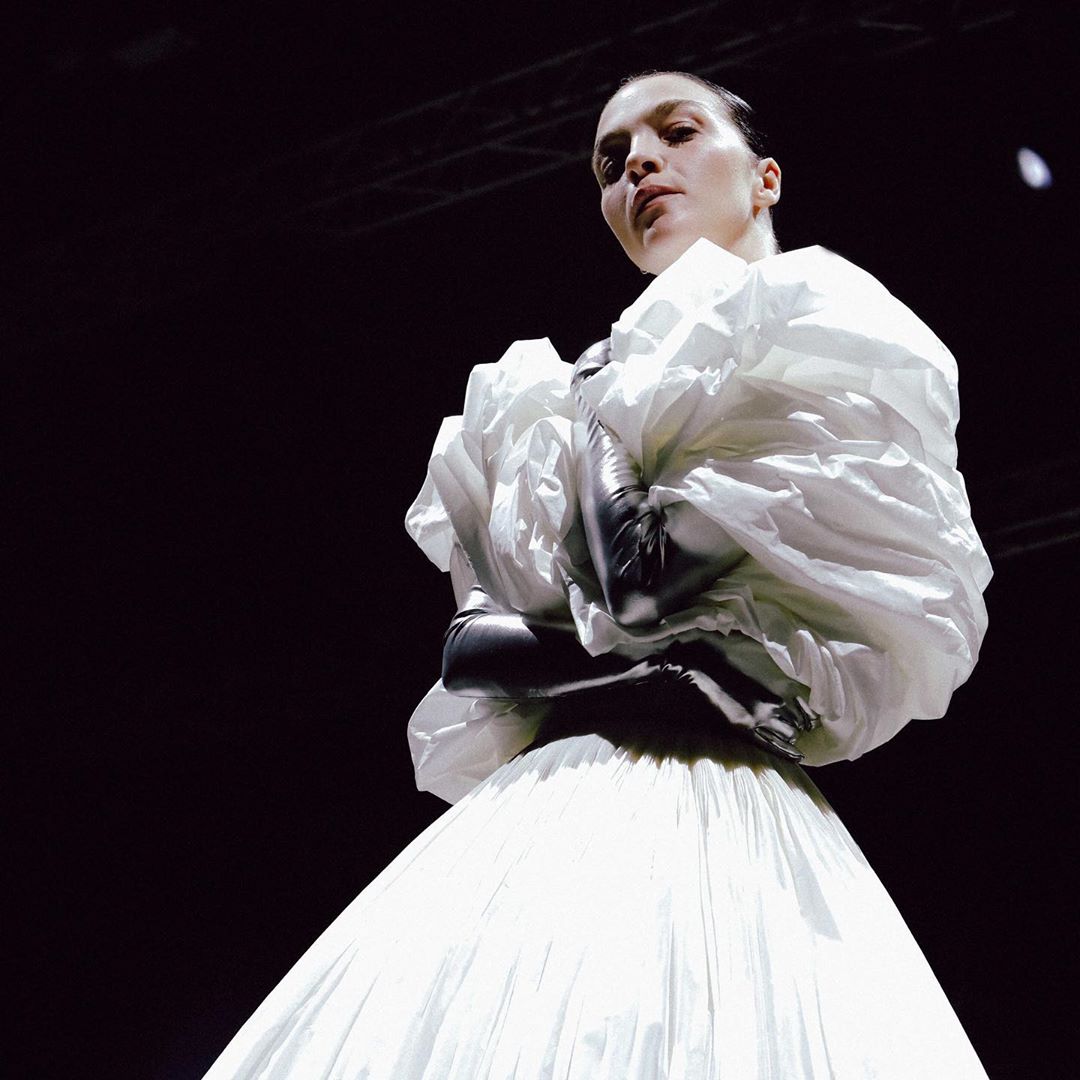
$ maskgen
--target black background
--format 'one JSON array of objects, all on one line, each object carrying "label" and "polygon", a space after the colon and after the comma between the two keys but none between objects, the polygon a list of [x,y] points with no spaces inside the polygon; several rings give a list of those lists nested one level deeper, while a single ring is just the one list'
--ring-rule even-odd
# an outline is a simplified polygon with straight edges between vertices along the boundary
[{"label": "black background", "polygon": [[[66,318],[15,342],[7,396],[16,435],[11,741],[17,826],[10,867],[15,1076],[197,1078],[303,948],[445,804],[414,789],[404,730],[410,711],[437,676],[442,633],[453,607],[448,586],[401,528],[441,417],[459,410],[469,367],[497,359],[513,339],[549,336],[566,360],[600,336],[644,285],[604,228],[585,163],[334,246],[283,228],[232,242],[218,274],[199,288],[87,326]],[[1043,5],[998,24],[896,56],[835,61],[825,50],[718,74],[756,105],[785,179],[775,227],[785,250],[819,242],[864,266],[928,322],[960,360],[962,462],[978,523],[991,536],[1016,516],[1003,492],[1038,488],[1046,466],[1076,456],[1074,88],[1063,5]],[[17,253],[342,129],[527,64],[644,19],[647,8],[594,6],[583,17],[557,5],[411,5],[340,15],[305,4],[135,4],[41,10],[9,63],[4,137],[11,176],[6,248]],[[881,752],[814,773],[896,900],[994,1078],[1066,1076],[1075,900],[1065,886],[1073,855],[1075,540],[997,558],[983,660],[944,721],[914,723]],[[157,64],[128,70],[110,54],[128,42],[171,25],[187,44]],[[1054,187],[1025,188],[1014,161],[1019,145],[1035,147],[1054,169]],[[667,65],[669,42],[658,32],[652,66]]]}]

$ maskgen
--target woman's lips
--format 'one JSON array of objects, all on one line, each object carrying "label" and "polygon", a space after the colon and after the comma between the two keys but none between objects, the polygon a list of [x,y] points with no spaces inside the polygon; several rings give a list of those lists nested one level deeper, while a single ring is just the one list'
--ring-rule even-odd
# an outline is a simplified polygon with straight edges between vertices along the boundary
[{"label": "woman's lips", "polygon": [[664,191],[648,197],[635,212],[635,221],[640,224],[645,224],[655,218],[654,207],[657,212],[664,207],[664,201],[680,193],[670,191]]}]

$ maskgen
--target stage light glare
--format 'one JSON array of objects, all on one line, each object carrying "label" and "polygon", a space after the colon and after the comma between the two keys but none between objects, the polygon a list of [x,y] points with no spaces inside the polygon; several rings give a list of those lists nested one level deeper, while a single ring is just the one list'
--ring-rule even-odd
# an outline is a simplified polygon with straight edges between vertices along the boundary
[{"label": "stage light glare", "polygon": [[1032,149],[1023,146],[1017,153],[1017,161],[1019,172],[1025,184],[1034,189],[1042,189],[1050,187],[1052,183],[1052,175],[1049,167],[1042,157]]}]

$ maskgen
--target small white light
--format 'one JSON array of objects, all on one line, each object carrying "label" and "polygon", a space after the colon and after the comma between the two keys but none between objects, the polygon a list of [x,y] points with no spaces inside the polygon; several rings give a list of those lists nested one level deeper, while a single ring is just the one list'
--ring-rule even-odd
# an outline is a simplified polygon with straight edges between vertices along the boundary
[{"label": "small white light", "polygon": [[1030,188],[1041,189],[1050,187],[1052,183],[1052,175],[1049,167],[1042,157],[1032,149],[1023,146],[1017,153],[1017,162],[1021,178]]}]

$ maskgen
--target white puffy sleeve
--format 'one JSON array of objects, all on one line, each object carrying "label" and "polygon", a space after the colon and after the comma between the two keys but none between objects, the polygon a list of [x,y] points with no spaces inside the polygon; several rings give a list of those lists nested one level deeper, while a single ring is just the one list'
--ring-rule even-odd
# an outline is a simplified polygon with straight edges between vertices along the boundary
[{"label": "white puffy sleeve", "polygon": [[[957,377],[953,356],[923,323],[867,273],[822,248],[808,248],[748,264],[701,240],[628,310],[612,332],[613,363],[586,385],[599,416],[641,462],[656,506],[687,502],[721,526],[749,555],[691,608],[664,620],[668,634],[695,628],[728,634],[732,662],[766,676],[765,654],[777,673],[809,689],[808,704],[823,720],[819,729],[798,741],[809,765],[858,756],[894,735],[909,719],[942,717],[955,688],[971,674],[987,623],[981,594],[990,577],[989,563],[972,523],[962,477],[956,469]],[[572,596],[581,636],[595,652],[613,646],[627,636],[596,603]]]},{"label": "white puffy sleeve", "polygon": [[[497,363],[476,365],[469,376],[462,415],[445,418],[437,435],[422,488],[406,515],[406,529],[435,566],[450,573],[459,606],[472,586],[478,584],[505,609],[570,621],[566,584],[573,541],[576,498],[570,467],[570,447],[574,408],[569,390],[570,370],[546,339],[515,342]],[[409,718],[408,739],[418,787],[453,803],[531,743],[548,705],[542,700],[516,701],[460,697],[447,692],[438,680]]]},{"label": "white puffy sleeve", "polygon": [[[890,738],[912,717],[942,717],[955,688],[971,674],[987,623],[981,594],[990,577],[990,566],[972,523],[962,477],[956,469],[957,378],[954,358],[928,328],[873,277],[819,246],[748,263],[702,239],[653,282],[612,328],[612,362],[583,389],[601,420],[639,462],[654,505],[705,514],[748,554],[690,606],[648,629],[626,629],[610,618],[593,576],[576,517],[570,371],[546,341],[516,343],[498,363],[478,366],[470,377],[463,415],[444,422],[422,492],[407,515],[407,527],[422,548],[445,571],[455,559],[508,609],[571,621],[585,649],[645,655],[673,637],[704,634],[737,666],[780,694],[801,696],[822,722],[798,743],[808,765],[856,757]],[[451,697],[437,685],[409,723],[419,786],[453,799],[527,744],[537,720],[529,711]]]}]

